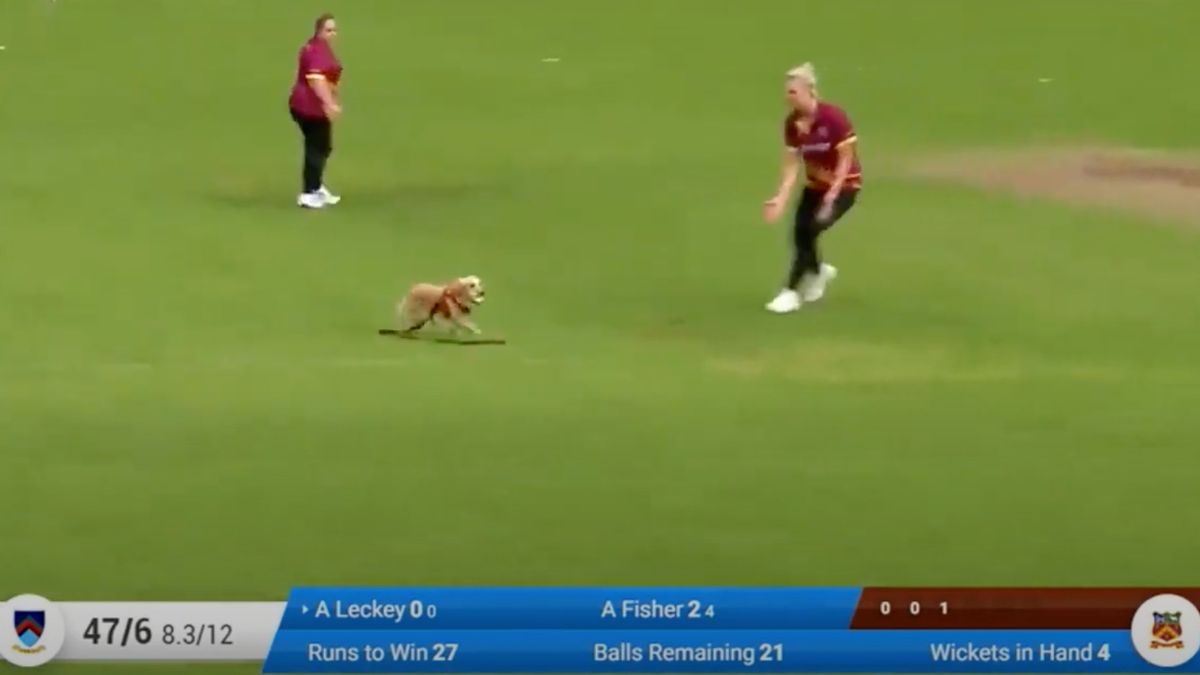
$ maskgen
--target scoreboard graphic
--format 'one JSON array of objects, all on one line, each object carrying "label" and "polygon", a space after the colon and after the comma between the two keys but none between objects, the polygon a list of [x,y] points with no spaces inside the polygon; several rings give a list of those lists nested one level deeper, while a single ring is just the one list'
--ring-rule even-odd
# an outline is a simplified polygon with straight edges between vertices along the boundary
[{"label": "scoreboard graphic", "polygon": [[264,673],[999,673],[1081,673],[1200,672],[1200,588],[1056,588],[464,587],[329,588],[294,588],[285,602],[54,602],[36,595],[20,595],[0,604],[0,659],[18,667],[35,667],[52,662],[181,662],[236,661],[260,663]]}]

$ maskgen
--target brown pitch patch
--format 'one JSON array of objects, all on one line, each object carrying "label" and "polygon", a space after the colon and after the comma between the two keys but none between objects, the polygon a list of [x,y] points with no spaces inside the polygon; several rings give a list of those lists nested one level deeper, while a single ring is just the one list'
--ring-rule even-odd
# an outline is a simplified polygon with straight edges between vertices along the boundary
[{"label": "brown pitch patch", "polygon": [[1101,148],[1041,147],[1028,149],[974,151],[924,158],[909,167],[911,174],[918,177],[1004,191],[1020,196],[1052,199],[1079,206],[1109,209],[1200,227],[1200,157],[1149,150]]}]

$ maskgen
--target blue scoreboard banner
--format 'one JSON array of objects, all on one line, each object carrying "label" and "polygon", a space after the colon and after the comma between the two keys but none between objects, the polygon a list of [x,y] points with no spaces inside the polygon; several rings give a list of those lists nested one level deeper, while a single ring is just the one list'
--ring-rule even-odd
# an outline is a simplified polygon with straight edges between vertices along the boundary
[{"label": "blue scoreboard banner", "polygon": [[263,667],[266,673],[606,673],[789,673],[824,672],[1071,673],[1200,672],[1200,610],[1200,589],[1087,588],[683,588],[675,587],[515,588],[416,587],[410,588],[300,588],[292,590]]},{"label": "blue scoreboard banner", "polygon": [[36,667],[55,662],[236,662],[257,664],[269,673],[1200,673],[1200,588],[767,588],[601,587],[575,588],[362,587],[358,588],[295,588],[285,602],[55,601],[30,593],[0,601],[0,667]]}]

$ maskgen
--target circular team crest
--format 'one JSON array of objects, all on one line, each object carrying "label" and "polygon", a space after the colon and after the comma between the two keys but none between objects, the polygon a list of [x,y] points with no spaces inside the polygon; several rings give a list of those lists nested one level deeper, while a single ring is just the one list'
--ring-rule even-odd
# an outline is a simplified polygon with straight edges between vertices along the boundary
[{"label": "circular team crest", "polygon": [[0,605],[0,658],[18,667],[33,667],[42,665],[52,660],[62,648],[66,634],[61,613],[53,603],[41,596],[25,594],[15,597]]},{"label": "circular team crest", "polygon": [[1172,668],[1187,664],[1200,650],[1200,610],[1190,601],[1182,596],[1171,594],[1162,594],[1150,598],[1139,607],[1134,616],[1131,627],[1131,637],[1138,654],[1147,662],[1157,667]]}]

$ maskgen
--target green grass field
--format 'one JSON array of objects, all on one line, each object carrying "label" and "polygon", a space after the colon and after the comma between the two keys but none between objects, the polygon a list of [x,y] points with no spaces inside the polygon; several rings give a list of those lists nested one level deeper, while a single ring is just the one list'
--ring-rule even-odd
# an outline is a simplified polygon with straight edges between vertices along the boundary
[{"label": "green grass field", "polygon": [[[916,181],[892,169],[898,160],[948,149],[1079,140],[1176,149],[1200,148],[1192,50],[1200,5],[1192,0],[869,1],[563,0],[338,0],[3,0],[0,16],[0,392],[0,509],[9,514],[0,557],[0,598],[30,592],[61,600],[282,600],[294,584],[378,584],[1197,585],[1199,560],[1200,382],[1200,231],[1141,223],[1137,218]],[[857,123],[868,188],[856,209],[823,242],[842,273],[823,304],[783,318],[762,311],[785,271],[787,227],[762,225],[759,208],[776,184],[783,71],[804,59],[817,62],[824,95],[846,106]],[[346,197],[334,211],[296,210],[300,142],[285,109],[297,49],[317,12],[337,12],[346,72],[329,182]],[[377,338],[409,283],[471,273],[489,283],[479,323],[508,346],[466,349]],[[257,673],[256,666],[56,666],[51,672]]]}]

